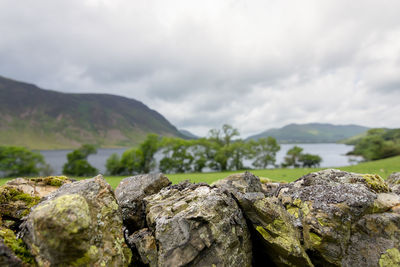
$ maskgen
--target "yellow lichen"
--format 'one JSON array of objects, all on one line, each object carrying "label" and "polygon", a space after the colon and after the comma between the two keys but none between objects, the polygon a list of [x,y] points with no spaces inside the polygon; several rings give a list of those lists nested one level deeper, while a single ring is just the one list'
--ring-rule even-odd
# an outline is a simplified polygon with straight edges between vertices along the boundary
[{"label": "yellow lichen", "polygon": [[299,208],[290,206],[290,207],[287,208],[287,212],[292,215],[296,218],[299,218]]},{"label": "yellow lichen", "polygon": [[261,183],[266,184],[266,183],[270,183],[273,181],[270,179],[265,177],[261,177],[259,178]]},{"label": "yellow lichen", "polygon": [[310,241],[313,246],[319,246],[321,244],[322,238],[316,234],[311,232],[309,234]]},{"label": "yellow lichen", "polygon": [[367,187],[376,192],[377,193],[391,192],[388,186],[380,176],[376,174],[364,174],[362,176]]},{"label": "yellow lichen", "polygon": [[400,253],[398,249],[396,248],[392,248],[387,250],[385,250],[387,251],[383,254],[379,260],[379,263],[380,267],[397,266],[399,266],[400,264]]}]

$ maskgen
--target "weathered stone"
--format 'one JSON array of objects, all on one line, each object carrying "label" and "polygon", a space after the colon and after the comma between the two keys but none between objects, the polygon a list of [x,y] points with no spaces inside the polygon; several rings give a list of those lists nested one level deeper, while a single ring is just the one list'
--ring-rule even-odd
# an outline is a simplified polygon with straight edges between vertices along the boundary
[{"label": "weathered stone", "polygon": [[163,189],[158,193],[145,198],[146,212],[146,218],[149,229],[137,233],[134,241],[141,257],[149,260],[150,266],[251,266],[252,257],[250,236],[242,213],[233,199],[218,188],[213,188],[204,184],[191,184],[186,182]]},{"label": "weathered stone", "polygon": [[156,241],[152,233],[149,229],[145,228],[138,231],[131,235],[127,238],[127,242],[130,247],[135,248],[134,250],[138,255],[138,257],[142,263],[151,267],[157,267],[157,261],[158,255]]},{"label": "weathered stone", "polygon": [[29,194],[25,193],[21,190],[12,186],[5,185],[0,187],[0,220],[1,226],[12,229],[16,232],[18,229],[23,217],[29,214],[31,208],[35,205],[40,201],[39,197],[32,196]]},{"label": "weathered stone", "polygon": [[390,175],[386,181],[392,191],[393,192],[399,195],[400,195],[400,172],[395,172]]},{"label": "weathered stone", "polygon": [[122,217],[125,225],[130,233],[132,233],[144,227],[145,227],[145,209],[143,199],[147,196],[157,193],[163,188],[171,184],[168,178],[162,174],[145,174],[126,178],[122,180],[115,190],[115,194],[119,205],[122,211]]},{"label": "weathered stone", "polygon": [[40,199],[44,196],[58,189],[63,183],[70,183],[73,181],[65,177],[51,176],[50,177],[40,178],[17,178],[9,181],[4,185],[0,187],[0,235],[4,240],[6,245],[25,263],[30,264],[34,262],[33,257],[31,257],[22,240],[16,237],[16,233],[19,231],[19,227],[24,217],[28,215],[32,207],[39,203]]},{"label": "weathered stone", "polygon": [[41,198],[57,190],[61,186],[66,183],[70,183],[75,181],[75,180],[68,178],[64,176],[47,176],[49,177],[27,178],[18,178],[8,181],[6,185],[13,187],[23,192],[32,196]]},{"label": "weathered stone", "polygon": [[[255,247],[253,265],[257,266],[272,265],[271,259],[277,266],[310,266],[311,262],[300,242],[301,238],[301,233],[295,226],[292,216],[285,209],[274,195],[281,186],[276,185],[266,190],[261,183],[258,177],[248,172],[232,175],[215,183],[215,185],[228,191],[233,194],[250,223],[253,228],[253,246]],[[297,210],[293,209],[294,213]]]},{"label": "weathered stone", "polygon": [[63,185],[60,189],[45,197],[43,201],[34,208],[23,225],[23,239],[34,256],[39,266],[111,266],[128,266],[130,259],[131,252],[124,242],[121,213],[111,188],[105,181],[101,175],[94,178]]},{"label": "weathered stone", "polygon": [[5,244],[3,239],[1,237],[0,240],[0,266],[20,267],[25,266],[21,260],[15,256],[14,252],[6,245]]},{"label": "weathered stone", "polygon": [[257,239],[264,241],[264,247],[256,253],[263,253],[274,261],[275,265],[290,266],[374,266],[391,261],[396,262],[397,250],[400,246],[400,199],[397,195],[393,194],[387,184],[377,175],[349,173],[337,170],[324,170],[324,171],[308,174],[289,184],[280,184],[273,195],[267,194],[263,197],[253,189],[249,190],[242,188],[248,179],[248,174],[243,174],[242,181],[235,181],[235,187],[233,183],[220,181],[218,184],[233,194],[238,201],[245,215],[258,234]]}]

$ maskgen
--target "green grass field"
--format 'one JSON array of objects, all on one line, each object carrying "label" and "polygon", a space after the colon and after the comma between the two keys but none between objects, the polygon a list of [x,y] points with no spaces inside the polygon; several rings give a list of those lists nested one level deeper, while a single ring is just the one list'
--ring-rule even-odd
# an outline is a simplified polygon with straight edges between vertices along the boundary
[{"label": "green grass field", "polygon": [[[377,174],[386,179],[392,172],[400,172],[400,156],[390,158],[381,160],[360,163],[352,166],[336,167],[338,169],[345,171],[360,173],[366,173]],[[327,168],[299,168],[295,169],[277,169],[255,170],[249,170],[254,174],[260,177],[266,177],[276,181],[283,181],[290,182],[295,180],[308,173],[317,171]],[[184,180],[189,180],[192,182],[204,182],[210,184],[215,181],[226,177],[234,173],[239,173],[244,171],[233,171],[231,172],[198,173],[174,174],[166,174],[169,179],[174,183],[178,183]],[[128,176],[106,176],[105,178],[110,185],[114,188],[118,185],[121,180]],[[11,178],[2,178],[0,181],[1,186]],[[84,179],[83,177],[78,179]]]}]

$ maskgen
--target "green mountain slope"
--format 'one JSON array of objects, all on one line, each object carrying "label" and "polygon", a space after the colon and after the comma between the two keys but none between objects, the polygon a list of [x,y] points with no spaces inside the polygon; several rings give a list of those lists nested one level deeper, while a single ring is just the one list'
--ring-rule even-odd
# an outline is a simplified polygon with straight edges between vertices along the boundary
[{"label": "green mountain slope", "polygon": [[102,147],[122,147],[135,145],[141,142],[149,132],[167,136],[184,136],[160,114],[138,101],[118,96],[103,94],[69,94],[40,89],[37,86],[0,77],[0,145],[13,145],[24,146],[34,149],[53,149],[74,148],[84,143],[96,144]]},{"label": "green mountain slope", "polygon": [[183,129],[179,129],[179,132],[184,135],[187,139],[199,139],[199,136],[198,136],[187,130]]},{"label": "green mountain slope", "polygon": [[248,139],[254,139],[256,140],[260,138],[265,137],[271,136],[277,139],[279,143],[334,143],[347,138],[363,133],[370,128],[356,125],[337,125],[317,123],[310,123],[308,124],[290,124],[278,129],[271,129],[266,131],[259,134],[248,137]]}]

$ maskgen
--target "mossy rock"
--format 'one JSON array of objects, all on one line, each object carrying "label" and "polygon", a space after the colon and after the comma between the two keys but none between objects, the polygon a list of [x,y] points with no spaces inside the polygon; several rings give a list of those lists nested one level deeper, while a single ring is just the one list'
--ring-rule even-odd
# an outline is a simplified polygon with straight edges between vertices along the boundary
[{"label": "mossy rock", "polygon": [[5,185],[0,187],[0,217],[4,220],[19,221],[25,216],[29,214],[31,208],[40,202],[40,198],[25,193],[21,190],[12,186]]},{"label": "mossy rock", "polygon": [[362,176],[367,187],[377,193],[386,193],[391,191],[388,186],[383,179],[379,175],[375,174],[364,174]]},{"label": "mossy rock", "polygon": [[46,177],[41,177],[33,178],[29,178],[30,181],[37,183],[42,183],[46,185],[55,186],[59,187],[63,185],[63,184],[67,182],[71,182],[72,180],[65,176],[50,176]]},{"label": "mossy rock", "polygon": [[15,255],[25,263],[30,265],[31,266],[35,266],[36,264],[34,258],[29,251],[27,247],[21,239],[17,239],[15,234],[12,230],[5,228],[0,228],[0,236],[3,240],[5,245],[11,249]]}]

